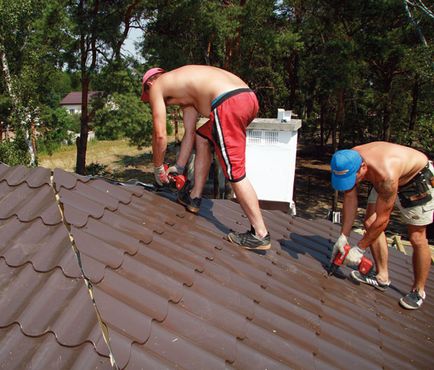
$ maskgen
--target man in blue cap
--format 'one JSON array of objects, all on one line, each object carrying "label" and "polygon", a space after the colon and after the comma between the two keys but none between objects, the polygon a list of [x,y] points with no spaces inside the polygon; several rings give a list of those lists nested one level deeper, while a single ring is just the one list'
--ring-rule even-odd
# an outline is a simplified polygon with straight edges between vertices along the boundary
[{"label": "man in blue cap", "polygon": [[366,232],[356,246],[352,247],[344,262],[348,265],[358,266],[366,249],[370,246],[376,265],[376,274],[363,275],[358,271],[351,271],[352,278],[362,283],[368,284],[383,291],[390,285],[387,263],[388,257],[387,241],[384,233],[395,203],[401,212],[402,218],[407,225],[409,239],[413,248],[413,263],[414,281],[411,291],[399,300],[402,307],[409,309],[418,309],[426,298],[425,287],[431,263],[431,254],[426,236],[426,226],[433,222],[434,204],[434,166],[423,153],[411,148],[386,142],[373,142],[363,145],[357,146],[350,150],[339,150],[333,156],[331,162],[331,178],[334,189],[344,192],[343,219],[341,234],[333,248],[332,261],[338,251],[343,252],[354,221],[357,214],[358,204],[357,185],[362,181],[369,181],[373,186],[369,195],[364,223]]}]

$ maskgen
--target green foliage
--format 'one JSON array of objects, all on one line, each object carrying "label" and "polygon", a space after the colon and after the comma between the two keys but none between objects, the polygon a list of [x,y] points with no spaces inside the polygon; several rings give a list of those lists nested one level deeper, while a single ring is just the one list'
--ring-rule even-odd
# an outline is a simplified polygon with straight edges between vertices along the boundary
[{"label": "green foliage", "polygon": [[7,140],[0,142],[0,161],[10,166],[23,165],[27,165],[30,159],[26,143],[22,137],[17,137],[14,141]]},{"label": "green foliage", "polygon": [[[292,109],[303,121],[303,135],[322,142],[331,137],[341,146],[383,139],[431,149],[434,91],[433,37],[434,23],[425,12],[409,3],[411,18],[400,0],[354,0],[345,2],[334,0],[242,0],[191,0],[169,1],[158,0],[102,2],[90,1],[85,2],[36,0],[0,1],[0,47],[9,63],[13,90],[17,96],[16,102],[9,93],[6,79],[0,78],[0,121],[21,130],[27,127],[26,114],[40,115],[38,147],[48,153],[66,139],[66,128],[76,131],[78,122],[70,123],[69,118],[56,110],[60,99],[70,90],[81,90],[83,82],[89,82],[89,89],[105,92],[103,99],[90,106],[88,117],[92,123],[93,113],[97,137],[111,139],[128,136],[135,145],[148,145],[151,140],[152,123],[149,107],[139,101],[141,73],[149,66],[158,65],[169,70],[185,64],[209,64],[230,70],[245,80],[256,92],[260,102],[260,117],[275,117],[277,108]],[[121,46],[125,38],[125,25],[144,28],[142,50],[147,66],[122,57]],[[85,54],[86,64],[79,57]],[[426,5],[433,11],[434,5]]]},{"label": "green foliage", "polygon": [[93,162],[86,166],[86,174],[90,176],[102,176],[102,177],[110,175],[110,171],[107,170],[107,166],[106,165],[95,162]]},{"label": "green foliage", "polygon": [[422,116],[419,120],[417,130],[409,130],[408,128],[398,132],[396,136],[397,136],[397,142],[402,144],[419,148],[424,151],[432,158],[434,155],[434,120],[432,116]]},{"label": "green foliage", "polygon": [[79,116],[69,114],[65,109],[61,108],[52,109],[45,106],[40,115],[41,121],[38,130],[41,135],[37,142],[37,146],[40,152],[51,154],[63,144],[72,144],[72,134],[79,132]]},{"label": "green foliage", "polygon": [[113,140],[123,137],[128,137],[131,143],[140,147],[142,146],[149,145],[152,139],[152,117],[148,105],[143,104],[137,95],[133,94],[119,94],[115,93],[109,99],[104,108],[96,112],[94,123],[96,136],[100,139]]}]

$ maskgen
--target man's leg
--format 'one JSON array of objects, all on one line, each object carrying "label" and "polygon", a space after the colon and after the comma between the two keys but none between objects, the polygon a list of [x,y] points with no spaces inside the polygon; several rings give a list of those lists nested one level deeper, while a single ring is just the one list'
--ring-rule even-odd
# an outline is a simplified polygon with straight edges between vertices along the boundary
[{"label": "man's leg", "polygon": [[230,183],[233,189],[240,205],[256,232],[256,235],[260,238],[264,238],[267,234],[267,230],[265,226],[259,206],[257,195],[254,189],[249,180],[245,177],[244,179],[238,182]]},{"label": "man's leg", "polygon": [[[387,240],[384,232],[382,232],[376,240],[372,244],[370,247],[376,265],[377,275],[377,280],[381,283],[389,283],[388,266],[388,251]],[[375,211],[376,207],[376,203],[368,203],[364,223],[365,229],[369,228],[370,225],[375,221],[376,217],[376,213]]]},{"label": "man's leg", "polygon": [[413,258],[412,256],[414,278],[413,289],[419,291],[419,293],[424,293],[424,289],[426,281],[428,277],[431,263],[431,253],[428,245],[428,241],[426,237],[426,226],[408,225],[407,224],[409,237],[413,250]]}]

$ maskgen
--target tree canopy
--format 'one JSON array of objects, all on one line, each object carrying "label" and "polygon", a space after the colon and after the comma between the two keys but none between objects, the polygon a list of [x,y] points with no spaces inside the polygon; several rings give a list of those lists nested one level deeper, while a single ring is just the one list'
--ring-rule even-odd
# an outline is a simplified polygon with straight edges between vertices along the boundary
[{"label": "tree canopy", "polygon": [[[79,125],[80,138],[77,142],[77,171],[84,174],[87,136],[90,126],[94,125],[100,137],[130,137],[135,144],[144,145],[150,141],[151,119],[149,108],[140,102],[141,77],[147,68],[157,65],[169,70],[187,64],[207,64],[230,70],[244,79],[259,96],[261,117],[274,117],[278,108],[292,109],[303,121],[302,136],[319,145],[331,142],[334,149],[375,140],[386,140],[413,146],[430,153],[434,152],[434,128],[432,104],[434,100],[434,67],[433,60],[434,4],[423,0],[354,0],[347,2],[332,0],[180,0],[125,0],[113,1],[85,0],[51,2],[47,0],[29,0],[16,2],[1,0],[0,5],[0,61],[2,74],[0,80],[0,129],[3,148],[8,147],[6,133],[12,131],[18,133],[15,145],[32,155],[32,132],[36,129],[43,148],[50,148],[49,142],[62,142],[67,132],[59,127],[78,127],[70,119],[57,111],[60,99],[69,91],[79,90],[83,91],[82,110]],[[139,47],[143,61],[123,54],[122,46],[133,28],[140,31]],[[90,104],[87,100],[88,90],[103,91],[100,104]],[[3,149],[0,153],[0,160],[7,161],[7,154],[12,151]],[[31,157],[25,153],[21,162],[28,164]]]}]

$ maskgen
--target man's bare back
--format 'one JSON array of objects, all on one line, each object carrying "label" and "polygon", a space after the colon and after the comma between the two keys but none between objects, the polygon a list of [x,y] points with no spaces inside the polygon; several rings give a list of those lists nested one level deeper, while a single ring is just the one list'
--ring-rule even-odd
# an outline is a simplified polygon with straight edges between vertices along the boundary
[{"label": "man's bare back", "polygon": [[241,88],[249,87],[237,76],[227,71],[215,67],[198,65],[187,65],[163,74],[155,81],[150,93],[150,101],[163,98],[166,105],[179,105],[183,107],[193,106],[197,112],[204,116],[209,116],[211,109],[211,103],[213,99],[226,92]]},{"label": "man's bare back", "polygon": [[398,186],[406,185],[428,162],[428,158],[422,153],[412,148],[387,142],[373,142],[352,148],[361,155],[368,168],[367,174],[365,179],[372,183],[376,189],[383,181],[393,181]]}]

